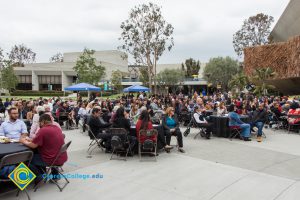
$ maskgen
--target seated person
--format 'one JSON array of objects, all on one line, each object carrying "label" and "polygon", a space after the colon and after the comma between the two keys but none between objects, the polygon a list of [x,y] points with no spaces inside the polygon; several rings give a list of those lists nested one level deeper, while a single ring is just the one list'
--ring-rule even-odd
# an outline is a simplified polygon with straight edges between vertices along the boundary
[{"label": "seated person", "polygon": [[257,137],[257,141],[260,142],[262,141],[262,131],[263,127],[267,120],[268,116],[267,112],[264,108],[264,104],[262,103],[260,103],[258,109],[254,111],[251,124],[251,128],[256,127],[258,128]]},{"label": "seated person", "polygon": [[211,131],[212,133],[212,128],[213,124],[212,123],[208,123],[205,118],[202,112],[201,111],[202,109],[201,108],[196,106],[195,109],[196,112],[194,113],[193,117],[195,120],[197,124],[197,126],[202,127],[204,127],[206,130],[206,134],[204,135],[203,136],[201,132],[201,135],[203,137],[207,137],[205,138],[210,139]]},{"label": "seated person", "polygon": [[222,115],[227,113],[227,110],[225,105],[224,102],[221,102],[217,108],[217,115]]},{"label": "seated person", "polygon": [[[152,122],[151,122],[149,114],[147,110],[143,110],[136,124],[136,129],[137,137],[142,144],[145,140],[145,138],[141,136],[140,138],[139,136],[139,131],[142,130],[148,130],[153,129]],[[167,145],[165,139],[164,135],[162,135],[158,132],[157,140],[163,145],[165,150],[168,151],[168,150],[174,148],[171,146]]]},{"label": "seated person", "polygon": [[167,107],[166,113],[163,118],[162,123],[165,133],[166,138],[166,142],[170,147],[171,138],[172,134],[175,134],[177,136],[178,146],[178,151],[182,153],[186,153],[185,152],[183,149],[183,141],[182,134],[179,128],[179,122],[177,117],[174,112],[174,108],[173,107],[169,107],[168,109]]},{"label": "seated person", "polygon": [[[44,168],[54,163],[54,165],[62,166],[66,162],[68,157],[66,152],[56,159],[56,157],[64,143],[64,138],[61,129],[54,125],[52,123],[51,117],[47,114],[42,114],[39,119],[39,124],[40,128],[34,139],[26,138],[22,137],[20,140],[21,143],[33,149],[37,149],[38,153],[33,156],[31,163],[31,167],[34,173],[41,174],[40,168]],[[56,174],[58,173],[55,169],[51,174]]]},{"label": "seated person", "polygon": [[288,115],[288,123],[293,125],[300,124],[300,111],[299,104],[295,102],[294,101],[291,105],[287,115]]},{"label": "seated person", "polygon": [[[129,114],[125,111],[124,107],[119,107],[116,112],[115,117],[114,116],[112,127],[115,128],[122,128],[126,130],[128,131],[126,132],[130,132],[130,128],[131,124],[130,123]],[[131,150],[134,150],[136,145],[136,138],[137,137],[128,135],[129,142],[130,144]]]},{"label": "seated person", "polygon": [[18,109],[15,107],[10,107],[12,108],[8,109],[9,119],[1,124],[0,129],[0,136],[4,136],[9,138],[11,139],[15,139],[19,140],[21,136],[22,135],[28,135],[27,127],[23,121],[19,119],[18,120],[19,116]]},{"label": "seated person", "polygon": [[[98,108],[93,108],[92,111],[92,113],[88,121],[88,125],[89,125],[91,130],[95,136],[95,137],[99,139],[101,138],[105,144],[105,148],[107,153],[110,152],[111,148],[110,141],[111,137],[109,134],[105,133],[103,133],[103,129],[110,127],[111,124],[109,123],[104,123],[102,122],[104,121],[100,120],[101,110]],[[94,139],[92,134],[89,131],[89,137],[92,139]]]},{"label": "seated person", "polygon": [[232,104],[233,105],[230,105],[228,109],[229,115],[228,113],[229,119],[229,126],[237,126],[241,128],[242,129],[242,133],[241,133],[244,140],[245,141],[251,141],[250,136],[250,124],[244,123],[244,122],[240,120],[240,116],[235,112],[237,110],[236,106]]}]

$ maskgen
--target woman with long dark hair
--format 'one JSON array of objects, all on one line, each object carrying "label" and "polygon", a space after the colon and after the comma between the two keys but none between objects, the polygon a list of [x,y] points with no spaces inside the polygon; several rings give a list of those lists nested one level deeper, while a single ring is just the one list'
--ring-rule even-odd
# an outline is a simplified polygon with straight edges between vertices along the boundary
[{"label": "woman with long dark hair", "polygon": [[[145,138],[139,137],[139,131],[142,130],[148,130],[153,129],[152,123],[148,112],[147,110],[143,110],[141,113],[136,125],[136,131],[138,139],[140,142],[144,142]],[[171,146],[166,144],[166,142],[165,137],[163,131],[162,133],[158,132],[157,140],[162,144],[164,148],[167,152],[174,147]],[[154,138],[153,136],[153,140],[154,142]]]}]

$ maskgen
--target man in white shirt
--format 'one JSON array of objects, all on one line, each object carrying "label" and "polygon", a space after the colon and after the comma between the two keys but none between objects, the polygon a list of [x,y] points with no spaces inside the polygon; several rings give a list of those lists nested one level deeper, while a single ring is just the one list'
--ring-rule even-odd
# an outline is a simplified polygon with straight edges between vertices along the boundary
[{"label": "man in white shirt", "polygon": [[202,112],[202,109],[200,107],[196,106],[195,109],[196,112],[194,113],[193,117],[196,122],[198,127],[205,128],[206,132],[205,136],[204,134],[203,136],[201,132],[201,135],[203,137],[207,137],[205,138],[210,139],[210,137],[212,130],[213,124],[206,121],[206,120]]},{"label": "man in white shirt", "polygon": [[11,139],[14,139],[19,140],[22,134],[22,136],[27,136],[28,134],[27,127],[23,121],[19,119],[18,120],[19,115],[18,110],[16,107],[10,107],[12,108],[8,109],[9,119],[1,124],[0,129],[0,136],[5,136]]}]

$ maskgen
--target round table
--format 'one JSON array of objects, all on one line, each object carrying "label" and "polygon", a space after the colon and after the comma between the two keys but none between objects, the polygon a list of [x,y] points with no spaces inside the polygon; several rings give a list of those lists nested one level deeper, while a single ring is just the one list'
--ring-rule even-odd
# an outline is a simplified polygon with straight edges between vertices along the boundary
[{"label": "round table", "polygon": [[0,143],[0,159],[6,155],[10,154],[15,153],[31,150],[29,147],[27,147],[20,143],[3,143],[5,144]]},{"label": "round table", "polygon": [[[228,116],[224,116],[212,115],[210,116],[210,120],[213,124],[213,128],[212,131],[213,135],[217,136],[218,137],[223,137],[228,138],[230,134],[229,126],[228,125],[229,121],[229,117]],[[249,116],[247,115],[241,115],[240,118],[242,122],[248,123],[249,121]]]}]

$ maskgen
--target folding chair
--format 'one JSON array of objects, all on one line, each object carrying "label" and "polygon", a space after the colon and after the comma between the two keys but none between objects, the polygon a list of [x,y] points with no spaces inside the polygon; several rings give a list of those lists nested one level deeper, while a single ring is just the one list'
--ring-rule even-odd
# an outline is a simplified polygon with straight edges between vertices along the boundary
[{"label": "folding chair", "polygon": [[[128,136],[128,134],[126,130],[122,128],[110,128],[111,140],[112,153],[111,154],[110,160],[122,160],[126,161],[127,159],[128,153],[131,153],[132,155],[132,151],[130,146],[130,142]],[[125,153],[125,158],[120,158],[120,153]],[[112,156],[116,153],[116,157]]]},{"label": "folding chair", "polygon": [[292,123],[293,119],[297,119],[300,118],[300,115],[288,115],[288,132],[289,134],[291,130],[297,130],[299,133],[299,128],[296,128],[300,126],[300,124],[296,124]]},{"label": "folding chair", "polygon": [[[7,155],[2,158],[1,157],[0,164],[0,170],[5,166],[13,165],[17,165],[22,162],[28,162],[27,166],[29,166],[33,156],[33,152],[31,151],[25,151],[23,152],[15,153]],[[0,179],[0,182],[10,182],[12,181],[8,178],[6,179]],[[30,200],[31,199],[26,188],[24,190],[27,196],[28,200]],[[16,196],[18,196],[20,191],[19,189]]]},{"label": "folding chair", "polygon": [[201,134],[205,134],[205,127],[201,127],[201,125],[197,123],[193,116],[192,117],[192,122],[195,127],[199,129],[199,131],[194,137],[195,140],[197,137],[203,135]]},{"label": "folding chair", "polygon": [[241,133],[241,128],[238,126],[229,126],[230,133],[229,138],[232,142],[232,138],[236,138],[238,135],[241,139],[242,138]]},{"label": "folding chair", "polygon": [[[96,147],[100,148],[103,151],[104,150],[101,144],[102,144],[103,140],[101,138],[97,138],[93,132],[92,131],[89,125],[87,124],[85,125],[89,134],[91,141],[89,145],[89,147],[87,151],[87,152],[90,157],[92,153],[96,148]],[[90,150],[91,148],[91,152]]]},{"label": "folding chair", "polygon": [[[62,165],[55,165],[55,163],[60,156],[64,153],[66,152],[70,145],[72,141],[69,141],[69,142],[61,146],[60,150],[54,160],[51,165],[46,166],[46,172],[45,170],[41,168],[41,169],[43,172],[43,179],[38,182],[35,186],[34,189],[34,191],[35,193],[42,182],[46,183],[50,181],[50,182],[54,183],[59,189],[61,193],[65,187],[69,184],[69,180],[67,178],[63,173],[58,170],[60,168],[62,168]],[[57,171],[59,176],[64,178],[66,182],[62,187],[54,180],[51,178],[49,178],[51,173],[52,169],[57,169]]]},{"label": "folding chair", "polygon": [[68,119],[69,113],[65,112],[61,112],[60,114],[59,112],[58,121],[59,124],[64,124],[62,123],[66,122],[66,128],[68,131],[70,127],[69,126],[69,117]]},{"label": "folding chair", "polygon": [[[156,157],[157,151],[157,138],[158,132],[156,129],[153,129],[149,130],[140,130],[139,135],[138,144],[140,161],[142,161],[142,154],[145,154],[154,153],[154,157],[156,162],[157,160],[157,155]],[[142,135],[145,139],[143,143],[142,141],[141,143],[140,138]],[[147,151],[142,151],[145,150]]]}]

